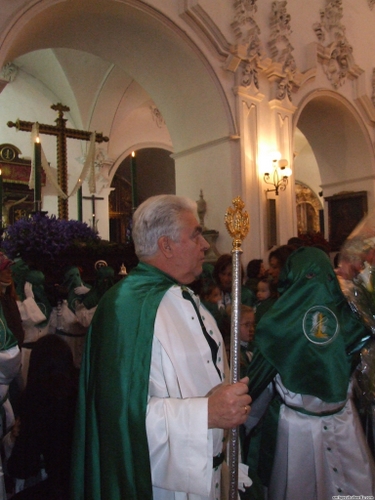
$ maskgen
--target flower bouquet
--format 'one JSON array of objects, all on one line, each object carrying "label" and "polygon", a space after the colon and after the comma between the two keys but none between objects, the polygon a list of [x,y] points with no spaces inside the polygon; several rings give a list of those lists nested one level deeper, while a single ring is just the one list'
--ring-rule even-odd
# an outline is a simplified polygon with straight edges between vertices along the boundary
[{"label": "flower bouquet", "polygon": [[357,393],[360,403],[360,412],[362,416],[368,441],[373,452],[375,452],[375,210],[362,220],[349,236],[340,251],[338,275],[342,289],[353,310],[361,317],[371,333],[371,338],[361,350],[361,359],[356,371]]},{"label": "flower bouquet", "polygon": [[374,336],[375,334],[375,212],[372,212],[362,220],[349,236],[340,251],[339,269],[338,272],[343,291],[351,306],[361,317]]}]

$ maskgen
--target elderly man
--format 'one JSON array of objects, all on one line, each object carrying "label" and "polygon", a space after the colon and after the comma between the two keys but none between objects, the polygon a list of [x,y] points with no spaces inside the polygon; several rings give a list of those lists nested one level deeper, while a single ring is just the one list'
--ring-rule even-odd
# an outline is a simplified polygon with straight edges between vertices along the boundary
[{"label": "elderly man", "polygon": [[89,331],[82,368],[75,443],[75,462],[73,466],[73,500],[152,500],[212,500],[220,498],[220,476],[224,431],[244,422],[251,408],[246,379],[236,384],[224,383],[224,345],[213,318],[200,304],[187,285],[200,275],[205,254],[209,247],[195,216],[196,206],[190,199],[169,195],[150,197],[134,213],[133,236],[136,252],[140,262],[127,278],[110,289],[100,302]]}]

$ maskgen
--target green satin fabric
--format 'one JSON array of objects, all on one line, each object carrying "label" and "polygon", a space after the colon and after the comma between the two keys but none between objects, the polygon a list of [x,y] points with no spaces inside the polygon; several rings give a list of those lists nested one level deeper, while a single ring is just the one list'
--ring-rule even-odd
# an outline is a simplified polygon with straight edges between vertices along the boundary
[{"label": "green satin fabric", "polygon": [[0,351],[5,351],[14,347],[18,344],[17,338],[12,332],[8,326],[2,307],[0,305]]},{"label": "green satin fabric", "polygon": [[[46,317],[45,321],[38,324],[41,327],[45,326],[48,322],[50,315],[52,311],[52,307],[47,296],[44,289],[45,277],[43,272],[36,270],[31,270],[26,273],[25,278],[25,282],[29,282],[32,284],[32,288],[34,296],[34,299],[38,306]],[[24,293],[20,300],[24,300],[25,298]]]},{"label": "green satin fabric", "polygon": [[75,313],[76,305],[82,301],[83,296],[75,293],[75,287],[85,286],[88,288],[92,288],[86,284],[82,282],[80,271],[77,266],[72,266],[65,272],[62,287],[65,287],[67,291],[67,300],[68,306],[71,310],[71,311]]},{"label": "green satin fabric", "polygon": [[160,302],[167,290],[176,283],[172,278],[151,266],[141,262],[127,277],[109,290],[101,300],[87,335],[86,349],[81,369],[79,399],[73,453],[73,500],[98,499],[124,500],[152,500],[151,473],[145,423],[154,322]]},{"label": "green satin fabric", "polygon": [[83,296],[82,303],[88,310],[96,306],[99,302],[104,293],[110,289],[115,283],[114,270],[111,266],[103,266],[97,270],[95,283],[88,293]]},{"label": "green satin fabric", "polygon": [[[279,285],[280,297],[271,308],[261,319],[256,329],[257,346],[260,351],[255,354],[248,373],[251,381],[250,392],[260,382],[257,377],[262,378],[262,389],[276,372],[280,374],[284,385],[294,393],[314,395],[326,402],[337,402],[345,400],[351,371],[351,358],[347,353],[367,335],[365,328],[362,323],[351,310],[341,290],[328,256],[318,248],[302,247],[294,252],[287,261],[280,275]],[[319,334],[313,335],[312,311],[322,311],[323,326]]]}]

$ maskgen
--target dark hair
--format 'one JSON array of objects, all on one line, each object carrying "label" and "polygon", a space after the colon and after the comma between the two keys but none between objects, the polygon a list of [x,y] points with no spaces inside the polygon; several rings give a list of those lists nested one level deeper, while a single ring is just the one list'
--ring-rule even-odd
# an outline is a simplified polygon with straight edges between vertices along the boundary
[{"label": "dark hair", "polygon": [[247,278],[257,278],[260,272],[261,266],[264,260],[260,259],[254,259],[250,261],[249,262],[247,266],[246,271]]},{"label": "dark hair", "polygon": [[272,258],[276,258],[278,262],[281,269],[284,266],[286,261],[290,255],[294,252],[295,248],[294,248],[290,245],[283,245],[270,252],[269,257],[269,263],[271,259]]},{"label": "dark hair", "polygon": [[57,335],[53,334],[49,334],[40,338],[35,344],[31,352],[29,366],[27,383],[25,392],[39,398],[50,397],[55,398],[66,397],[76,383],[77,372],[74,366],[72,351],[67,343]]},{"label": "dark hair", "polygon": [[201,288],[199,292],[199,297],[200,295],[201,300],[205,301],[216,288],[219,288],[219,286],[216,282],[212,281],[203,281]]},{"label": "dark hair", "polygon": [[[216,283],[220,285],[220,279],[219,274],[225,271],[226,268],[230,265],[232,265],[232,255],[230,254],[224,254],[219,257],[214,266],[213,270],[212,275]],[[243,280],[244,275],[244,271],[241,265],[241,275]]]},{"label": "dark hair", "polygon": [[335,268],[339,267],[340,257],[340,251],[339,253],[338,251],[334,257],[333,263],[334,267]]},{"label": "dark hair", "polygon": [[296,237],[292,237],[287,241],[287,245],[293,246],[294,248],[295,249],[305,246],[305,242],[302,238]]},{"label": "dark hair", "polygon": [[[7,463],[9,474],[14,477],[25,478],[38,474],[43,465],[49,478],[27,489],[30,494],[29,498],[44,498],[62,500],[69,497],[69,483],[71,464],[73,430],[74,426],[78,384],[78,370],[74,367],[72,353],[69,346],[62,338],[55,334],[47,334],[37,341],[31,352],[27,384],[21,396],[20,407],[20,432],[15,442],[12,453]],[[40,486],[42,492],[35,493]],[[43,455],[43,464],[40,459]]]}]

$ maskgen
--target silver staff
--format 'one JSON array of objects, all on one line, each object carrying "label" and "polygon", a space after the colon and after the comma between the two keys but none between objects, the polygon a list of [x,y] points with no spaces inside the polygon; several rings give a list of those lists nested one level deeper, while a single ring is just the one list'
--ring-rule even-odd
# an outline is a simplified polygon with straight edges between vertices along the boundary
[{"label": "silver staff", "polygon": [[[225,223],[227,230],[233,239],[232,244],[232,304],[231,327],[231,345],[230,368],[230,383],[236,383],[239,379],[239,361],[240,347],[239,332],[242,278],[241,271],[241,258],[242,250],[241,245],[249,230],[249,217],[246,211],[243,212],[244,204],[239,196],[232,201],[234,208],[229,207],[225,215]],[[229,481],[229,500],[237,500],[238,496],[238,456],[239,450],[238,437],[238,427],[230,430],[229,437],[229,452],[228,463],[230,476]]]}]

